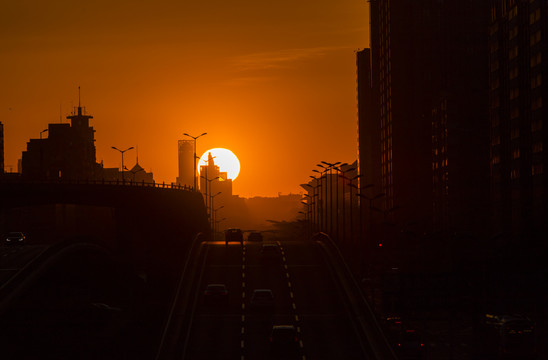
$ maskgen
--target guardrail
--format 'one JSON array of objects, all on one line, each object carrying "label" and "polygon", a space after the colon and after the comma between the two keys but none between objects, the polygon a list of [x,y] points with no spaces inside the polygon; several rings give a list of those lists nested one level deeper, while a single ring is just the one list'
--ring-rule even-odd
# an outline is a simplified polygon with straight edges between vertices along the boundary
[{"label": "guardrail", "polygon": [[23,179],[19,178],[15,179],[6,178],[0,179],[0,183],[19,184],[53,184],[76,185],[102,185],[125,186],[150,187],[156,188],[181,190],[188,191],[194,191],[193,187],[185,185],[171,184],[163,182],[162,183],[138,181],[126,180],[107,180],[103,179],[99,180],[92,179],[72,180],[66,180],[62,179],[58,180],[41,180]]},{"label": "guardrail", "polygon": [[346,305],[352,315],[351,319],[361,341],[362,349],[364,349],[368,358],[380,360],[395,360],[397,359],[375,316],[343,256],[338,247],[328,235],[324,233],[317,233],[311,238],[320,244],[336,282],[346,296]]},{"label": "guardrail", "polygon": [[156,353],[155,360],[160,360],[178,358],[184,359],[189,337],[200,284],[208,248],[204,252],[204,242],[207,236],[202,233],[198,233],[194,239],[186,255],[184,263],[171,304],[169,313],[165,322],[160,342]]}]

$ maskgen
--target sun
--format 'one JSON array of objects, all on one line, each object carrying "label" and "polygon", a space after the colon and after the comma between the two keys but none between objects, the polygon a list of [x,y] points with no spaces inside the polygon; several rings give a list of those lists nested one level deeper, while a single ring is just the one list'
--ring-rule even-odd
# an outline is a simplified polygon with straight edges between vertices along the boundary
[{"label": "sun", "polygon": [[208,154],[211,153],[215,165],[219,166],[221,172],[227,172],[227,178],[232,180],[236,179],[240,171],[240,163],[238,159],[235,154],[231,151],[227,149],[223,148],[212,148],[214,149],[207,150],[200,158],[198,165],[198,171],[200,171],[201,166],[207,165]]}]

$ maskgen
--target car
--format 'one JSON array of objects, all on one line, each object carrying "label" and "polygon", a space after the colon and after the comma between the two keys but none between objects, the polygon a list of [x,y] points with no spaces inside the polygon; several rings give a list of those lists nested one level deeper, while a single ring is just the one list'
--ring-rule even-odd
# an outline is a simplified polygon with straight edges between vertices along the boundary
[{"label": "car", "polygon": [[299,348],[299,335],[294,325],[274,325],[271,332],[270,337],[270,343],[271,351],[277,353],[289,354],[297,352]]},{"label": "car", "polygon": [[204,292],[204,299],[206,304],[213,305],[219,304],[222,305],[228,305],[228,290],[225,284],[214,283],[208,284]]},{"label": "car", "polygon": [[9,232],[5,238],[5,244],[10,245],[21,245],[25,244],[26,240],[26,239],[25,235],[21,232]]},{"label": "car", "polygon": [[250,308],[257,310],[272,310],[274,307],[274,297],[273,293],[271,289],[255,289],[252,293],[250,304]]},{"label": "car", "polygon": [[262,245],[260,253],[261,259],[264,261],[275,261],[280,259],[280,250],[279,246],[275,243],[266,243]]},{"label": "car", "polygon": [[263,239],[263,237],[261,233],[259,232],[252,232],[248,235],[247,240],[250,241],[254,241],[261,242]]},{"label": "car", "polygon": [[227,246],[230,242],[240,242],[241,245],[243,245],[243,234],[241,229],[233,228],[232,228],[230,229],[225,230],[225,242]]},{"label": "car", "polygon": [[396,352],[400,359],[421,359],[423,355],[424,351],[424,343],[421,337],[416,330],[411,329],[407,329],[400,332],[396,346]]}]

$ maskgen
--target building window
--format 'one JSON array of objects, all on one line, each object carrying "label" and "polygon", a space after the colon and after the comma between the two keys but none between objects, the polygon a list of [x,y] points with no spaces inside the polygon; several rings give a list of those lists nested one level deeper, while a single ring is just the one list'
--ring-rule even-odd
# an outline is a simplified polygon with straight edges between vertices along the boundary
[{"label": "building window", "polygon": [[499,63],[498,59],[496,59],[491,62],[491,72],[497,71],[499,68]]},{"label": "building window", "polygon": [[540,52],[533,56],[531,58],[531,67],[535,67],[535,66],[540,64],[541,62],[541,54]]},{"label": "building window", "polygon": [[491,35],[495,34],[498,30],[498,23],[499,22],[495,23],[489,27],[489,34]]},{"label": "building window", "polygon": [[514,107],[511,111],[510,116],[511,119],[515,119],[515,118],[519,117],[520,111],[519,113],[519,109],[518,107]]},{"label": "building window", "polygon": [[[519,88],[514,88],[510,90],[510,94],[509,95],[511,100],[517,98],[519,95]],[[498,103],[497,106],[499,105]]]},{"label": "building window", "polygon": [[538,143],[533,144],[532,152],[534,153],[538,153],[543,151],[543,143],[541,142],[536,142]]},{"label": "building window", "polygon": [[543,125],[543,124],[542,120],[538,120],[531,123],[531,131],[534,132],[542,129]]},{"label": "building window", "polygon": [[518,28],[519,27],[515,26],[509,31],[509,40],[511,40],[517,36],[518,32]]},{"label": "building window", "polygon": [[535,11],[535,12],[530,13],[530,24],[533,24],[539,20],[541,15],[540,8],[537,8]]},{"label": "building window", "polygon": [[499,86],[499,81],[498,77],[494,79],[491,82],[491,90],[494,90],[498,88]]},{"label": "building window", "polygon": [[543,97],[539,96],[533,100],[531,104],[531,108],[532,110],[536,110],[542,107],[542,98]]},{"label": "building window", "polygon": [[499,164],[500,162],[500,157],[499,155],[495,155],[492,157],[492,161],[493,165]]},{"label": "building window", "polygon": [[512,169],[511,172],[511,178],[512,180],[517,179],[518,179],[520,175],[519,173],[519,169]]},{"label": "building window", "polygon": [[519,136],[519,128],[514,128],[511,130],[511,134],[510,136],[512,140],[518,138]]},{"label": "building window", "polygon": [[542,76],[541,74],[537,74],[537,75],[532,77],[531,80],[531,87],[532,89],[537,87],[541,85],[542,83]]},{"label": "building window", "polygon": [[518,159],[520,157],[520,153],[519,148],[515,148],[517,149],[514,149],[512,156],[513,159]]},{"label": "building window", "polygon": [[501,144],[500,143],[500,136],[498,135],[496,136],[494,136],[492,142],[492,144],[493,146]]},{"label": "building window", "polygon": [[531,169],[532,171],[532,175],[541,175],[543,172],[543,164],[533,164]]},{"label": "building window", "polygon": [[530,46],[532,46],[540,42],[541,38],[541,32],[539,29],[536,33],[531,35],[530,38]]},{"label": "building window", "polygon": [[516,5],[515,7],[510,10],[509,13],[509,20],[513,19],[516,15],[517,17],[518,9]]},{"label": "building window", "polygon": [[517,67],[515,67],[510,70],[509,75],[510,80],[515,79],[518,75],[519,72]]},{"label": "building window", "polygon": [[519,47],[515,46],[511,49],[510,48],[509,54],[509,58],[510,60],[516,58],[518,56],[519,50],[518,52],[518,48]]}]

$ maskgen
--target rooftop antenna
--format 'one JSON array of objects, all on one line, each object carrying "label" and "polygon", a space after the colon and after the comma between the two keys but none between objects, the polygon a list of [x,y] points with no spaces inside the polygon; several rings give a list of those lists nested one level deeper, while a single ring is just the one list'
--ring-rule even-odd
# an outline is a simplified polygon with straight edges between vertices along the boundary
[{"label": "rooftop antenna", "polygon": [[59,118],[61,124],[62,122],[62,104],[60,100],[59,109]]},{"label": "rooftop antenna", "polygon": [[79,100],[79,106],[77,107],[81,107],[80,102],[80,86],[78,86]]},{"label": "rooftop antenna", "polygon": [[138,144],[136,147],[136,164],[138,164]]}]

